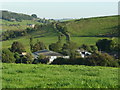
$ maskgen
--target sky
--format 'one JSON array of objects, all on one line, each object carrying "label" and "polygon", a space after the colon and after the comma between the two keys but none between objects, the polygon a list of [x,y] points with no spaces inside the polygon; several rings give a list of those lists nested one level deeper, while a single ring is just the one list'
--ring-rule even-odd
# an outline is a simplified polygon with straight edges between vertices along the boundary
[{"label": "sky", "polygon": [[23,2],[17,2],[13,0],[9,0],[9,2],[5,1],[1,3],[1,10],[6,10],[15,12],[20,13],[29,14],[29,15],[33,14],[37,14],[38,17],[42,18],[53,19],[70,18],[77,18],[94,17],[102,16],[117,15],[118,13],[118,4],[117,0],[109,0],[111,2],[108,2],[108,0],[106,0],[106,2],[101,2],[96,0],[96,2],[93,0],[90,3],[90,0],[89,1],[89,2],[86,0],[80,2],[76,2],[72,0],[73,1],[65,2],[61,1],[57,2],[53,1],[49,2],[46,0],[44,2],[40,1],[42,2],[35,1],[37,0],[26,2],[28,1],[24,2],[23,0],[20,0]]}]

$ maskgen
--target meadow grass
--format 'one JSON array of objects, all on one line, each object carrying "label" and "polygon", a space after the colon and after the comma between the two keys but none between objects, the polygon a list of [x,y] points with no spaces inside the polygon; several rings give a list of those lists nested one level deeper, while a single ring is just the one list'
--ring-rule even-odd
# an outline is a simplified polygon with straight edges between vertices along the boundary
[{"label": "meadow grass", "polygon": [[[22,43],[24,45],[27,52],[30,52],[30,47],[29,43],[30,41],[29,40],[30,36],[23,36],[25,37],[21,37],[9,40],[1,42],[0,43],[2,43],[2,48],[5,49],[6,48],[10,48],[12,44],[14,41],[18,41]],[[96,43],[99,39],[104,39],[107,37],[71,37],[71,41],[75,42],[77,45],[78,46],[82,45],[83,44],[91,45],[95,45]],[[34,44],[38,41],[42,41],[47,47],[52,43],[54,43],[58,41],[58,37],[56,36],[44,36],[46,37],[42,37],[34,38],[33,40],[33,44]],[[65,43],[66,41],[64,36],[62,42]],[[110,39],[112,38],[108,38],[106,39]]]},{"label": "meadow grass", "polygon": [[118,88],[118,68],[109,67],[93,66],[75,65],[53,65],[35,64],[3,64],[2,67],[2,87],[5,88]]}]

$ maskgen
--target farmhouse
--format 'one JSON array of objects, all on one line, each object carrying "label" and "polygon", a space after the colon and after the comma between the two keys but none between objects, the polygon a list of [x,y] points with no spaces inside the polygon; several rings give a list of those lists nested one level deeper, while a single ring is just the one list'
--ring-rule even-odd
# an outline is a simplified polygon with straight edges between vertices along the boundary
[{"label": "farmhouse", "polygon": [[82,56],[80,57],[85,58],[87,56],[91,55],[91,53],[87,51],[78,49],[79,50],[75,50]]},{"label": "farmhouse", "polygon": [[52,51],[51,51],[44,49],[46,50],[43,50],[32,53],[35,59],[36,59],[40,56],[38,55],[42,55],[47,56],[45,57],[49,59],[49,62],[51,62],[55,59],[60,57],[63,58],[69,59],[69,56],[65,56],[59,53]]},{"label": "farmhouse", "polygon": [[34,28],[35,26],[35,24],[27,24],[28,27]]}]

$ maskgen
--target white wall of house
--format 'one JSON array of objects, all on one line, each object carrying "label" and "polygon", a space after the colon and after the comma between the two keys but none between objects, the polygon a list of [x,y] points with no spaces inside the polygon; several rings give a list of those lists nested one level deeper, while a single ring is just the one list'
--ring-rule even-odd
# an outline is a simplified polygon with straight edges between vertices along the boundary
[{"label": "white wall of house", "polygon": [[49,60],[51,61],[49,62],[54,62],[52,61],[58,57],[56,56],[50,56]]}]

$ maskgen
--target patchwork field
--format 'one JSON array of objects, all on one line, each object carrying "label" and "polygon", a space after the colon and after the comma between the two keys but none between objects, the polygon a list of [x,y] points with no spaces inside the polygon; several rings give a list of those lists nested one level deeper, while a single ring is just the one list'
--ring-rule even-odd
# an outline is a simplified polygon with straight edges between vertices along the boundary
[{"label": "patchwork field", "polygon": [[5,88],[118,88],[118,68],[108,67],[102,67],[98,66],[92,67],[94,66],[75,65],[53,65],[35,64],[3,64],[2,71],[2,87]]}]

